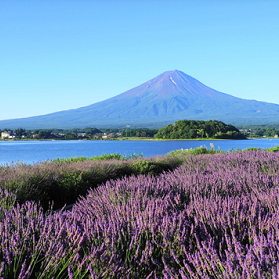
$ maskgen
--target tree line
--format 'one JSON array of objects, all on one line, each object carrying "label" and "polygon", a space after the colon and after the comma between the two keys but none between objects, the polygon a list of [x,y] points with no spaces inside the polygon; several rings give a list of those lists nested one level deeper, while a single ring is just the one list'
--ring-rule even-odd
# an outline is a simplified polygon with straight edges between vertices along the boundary
[{"label": "tree line", "polygon": [[88,128],[66,129],[42,129],[28,130],[20,128],[14,130],[10,129],[2,129],[0,132],[9,131],[14,138],[19,139],[23,138],[30,139],[63,139],[67,140],[82,139],[97,140],[106,139],[129,138],[133,137],[146,138],[169,139],[189,139],[202,138],[231,139],[241,139],[247,137],[276,137],[279,133],[279,125],[249,125],[239,126],[237,129],[235,126],[226,124],[220,121],[214,120],[205,121],[199,120],[181,120],[160,129],[140,128],[124,127],[126,128],[110,128],[102,129],[87,127]]},{"label": "tree line", "polygon": [[247,135],[255,137],[278,137],[279,133],[279,125],[277,124],[273,124],[275,125],[249,125],[251,126],[246,125],[239,127],[240,129],[244,131]]},{"label": "tree line", "polygon": [[199,120],[181,120],[174,123],[174,125],[170,124],[159,130],[155,137],[159,139],[187,139],[204,138],[227,139],[246,139],[245,135],[240,132],[235,126],[226,124],[220,121],[214,120],[205,121]]},{"label": "tree line", "polygon": [[94,140],[109,139],[114,139],[124,137],[142,137],[153,138],[158,131],[158,129],[138,128],[126,128],[118,129],[114,128],[108,129],[86,128],[82,129],[42,129],[28,130],[21,128],[19,128],[14,130],[10,129],[6,129],[0,130],[0,133],[6,132],[6,138],[23,139],[63,139],[67,140],[84,139]]}]

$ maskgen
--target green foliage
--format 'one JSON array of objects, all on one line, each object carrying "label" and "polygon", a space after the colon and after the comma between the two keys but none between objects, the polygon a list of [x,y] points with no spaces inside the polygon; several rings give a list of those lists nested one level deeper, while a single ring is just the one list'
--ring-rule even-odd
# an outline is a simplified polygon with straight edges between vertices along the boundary
[{"label": "green foliage", "polygon": [[159,130],[155,137],[159,139],[183,139],[204,138],[208,138],[229,139],[244,139],[245,137],[237,128],[231,125],[228,125],[220,121],[214,120],[207,121],[189,120],[182,120],[174,123],[174,125],[170,124],[163,128]]},{"label": "green foliage", "polygon": [[135,159],[143,157],[143,155],[134,153],[130,155],[126,155],[124,154],[122,155],[118,153],[113,153],[109,154],[104,154],[97,156],[89,157],[91,158],[85,157],[80,157],[62,158],[58,158],[50,161],[54,163],[57,162],[76,162],[93,161],[97,161],[116,160],[124,160]]},{"label": "green foliage", "polygon": [[160,171],[160,167],[154,162],[146,160],[142,160],[144,161],[139,161],[134,163],[130,165],[132,169],[135,173],[136,174],[147,174],[154,175],[159,173]]},{"label": "green foliage", "polygon": [[78,138],[76,134],[74,133],[67,133],[64,135],[64,139],[69,140],[74,140]]},{"label": "green foliage", "polygon": [[167,156],[173,156],[190,155],[207,154],[214,154],[219,153],[224,151],[219,151],[215,150],[213,144],[212,147],[209,149],[204,146],[196,147],[198,148],[185,149],[181,149],[172,151],[167,154]]},{"label": "green foliage", "polygon": [[243,130],[247,135],[254,137],[274,137],[277,135],[279,135],[279,124],[274,124],[272,125],[244,125],[238,126],[238,128]]},{"label": "green foliage", "polygon": [[138,174],[151,175],[157,175],[163,172],[164,171],[169,171],[174,169],[180,166],[184,161],[174,157],[175,156],[158,156],[153,158],[140,160],[132,160],[130,164],[130,166],[132,173],[138,175]]},{"label": "green foliage", "polygon": [[243,150],[244,151],[250,151],[261,150],[261,148],[250,147]]},{"label": "green foliage", "polygon": [[125,158],[125,156],[123,156],[117,153],[113,154],[104,154],[99,156],[95,156],[89,159],[92,160],[100,161],[109,160],[124,160]]},{"label": "green foliage", "polygon": [[[249,151],[264,150],[270,152],[279,152],[279,146],[274,146],[276,147],[273,147],[265,149],[253,147],[250,147],[243,150],[239,149],[235,151]],[[233,151],[235,150],[230,150]]]},{"label": "green foliage", "polygon": [[25,136],[27,136],[27,131],[26,130],[22,128],[19,128],[14,131],[16,135],[20,137]]},{"label": "green foliage", "polygon": [[93,135],[97,134],[102,133],[102,131],[96,128],[86,128],[85,131],[87,135]]},{"label": "green foliage", "polygon": [[143,157],[143,155],[142,154],[138,154],[134,153],[130,155],[124,155],[126,154],[120,155],[119,153],[116,153],[112,154],[104,154],[99,156],[95,156],[89,159],[92,160],[100,161],[107,160],[124,160],[135,159]]},{"label": "green foliage", "polygon": [[14,134],[17,139],[48,139],[71,140],[81,139],[92,140],[103,140],[102,136],[105,134],[110,135],[105,139],[125,138],[129,137],[148,138],[153,138],[158,131],[158,129],[138,128],[113,128],[105,129],[99,130],[101,129],[87,127],[82,129],[78,128],[72,129],[37,129],[28,131],[22,128],[15,129],[15,130],[10,129],[6,129],[2,131],[9,131]]},{"label": "green foliage", "polygon": [[189,150],[190,154],[198,155],[199,154],[214,154],[220,152],[218,151],[213,150],[209,149],[205,148],[207,147],[201,146],[193,149],[191,149]]},{"label": "green foliage", "polygon": [[190,149],[178,149],[180,150],[175,150],[171,151],[166,155],[168,156],[174,156],[189,155],[190,153]]},{"label": "green foliage", "polygon": [[274,152],[278,152],[279,150],[279,146],[275,146],[277,147],[274,147],[266,149],[267,151]]},{"label": "green foliage", "polygon": [[255,136],[264,137],[262,136],[269,137],[274,137],[274,136],[279,134],[279,130],[274,128],[275,127],[268,127],[264,128],[260,128],[255,130],[254,133]]},{"label": "green foliage", "polygon": [[40,130],[37,135],[37,138],[40,139],[51,139],[52,137],[51,131],[49,130]]},{"label": "green foliage", "polygon": [[58,158],[50,161],[53,163],[58,162],[62,163],[63,162],[82,162],[90,159],[86,157],[71,157],[69,158]]},{"label": "green foliage", "polygon": [[122,137],[149,137],[153,138],[154,136],[158,131],[157,129],[139,128],[126,128],[128,129],[124,129],[120,130],[122,134]]}]

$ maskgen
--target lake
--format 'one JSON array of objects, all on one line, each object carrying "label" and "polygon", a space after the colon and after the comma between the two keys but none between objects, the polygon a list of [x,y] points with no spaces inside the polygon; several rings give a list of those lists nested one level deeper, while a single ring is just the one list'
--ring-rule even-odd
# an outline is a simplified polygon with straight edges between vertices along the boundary
[{"label": "lake", "polygon": [[279,139],[253,139],[249,140],[223,140],[205,141],[201,140],[159,141],[84,141],[80,140],[72,141],[11,141],[0,141],[0,164],[8,164],[15,162],[34,163],[47,160],[59,158],[79,157],[79,156],[90,157],[104,154],[117,153],[124,155],[141,154],[145,157],[149,157],[159,155],[164,155],[173,150],[194,148],[202,146],[210,148],[210,144],[214,144],[215,149],[218,150],[228,151],[232,149],[244,149],[250,147],[269,148],[279,145]]}]

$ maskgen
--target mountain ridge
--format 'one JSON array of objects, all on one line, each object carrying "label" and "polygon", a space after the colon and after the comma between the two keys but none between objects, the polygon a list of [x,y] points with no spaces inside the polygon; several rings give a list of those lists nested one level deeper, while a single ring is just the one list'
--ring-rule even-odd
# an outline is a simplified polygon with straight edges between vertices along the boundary
[{"label": "mountain ridge", "polygon": [[15,128],[22,127],[26,129],[45,128],[68,128],[91,127],[103,128],[106,127],[124,127],[129,124],[135,127],[159,127],[176,121],[185,119],[208,120],[219,120],[233,125],[242,124],[267,124],[279,122],[279,105],[270,103],[238,98],[228,94],[217,91],[205,85],[196,79],[178,70],[165,72],[144,83],[113,97],[93,104],[75,109],[66,110],[39,116],[25,118],[6,120],[0,121],[0,128]]}]

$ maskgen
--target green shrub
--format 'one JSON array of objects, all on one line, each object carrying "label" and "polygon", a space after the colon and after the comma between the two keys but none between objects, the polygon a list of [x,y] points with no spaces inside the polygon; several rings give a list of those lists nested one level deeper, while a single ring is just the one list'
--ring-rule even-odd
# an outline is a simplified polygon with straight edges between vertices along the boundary
[{"label": "green shrub", "polygon": [[174,157],[159,156],[151,158],[148,160],[143,160],[133,161],[130,165],[131,170],[133,174],[138,175],[138,174],[151,175],[157,175],[165,171],[173,170],[181,165],[183,161],[176,158]]},{"label": "green shrub", "polygon": [[143,157],[143,155],[134,153],[130,155],[126,155],[124,154],[122,155],[118,153],[114,153],[110,154],[103,154],[98,156],[88,157],[80,157],[62,158],[58,158],[50,161],[53,163],[61,162],[59,163],[68,162],[82,162],[90,160],[91,161],[101,161],[114,160],[118,160],[122,161],[124,160],[135,159]]},{"label": "green shrub", "polygon": [[198,148],[183,149],[176,150],[172,151],[167,154],[169,156],[177,156],[186,155],[193,154],[191,155],[206,154],[213,154],[222,152],[223,151],[219,151],[215,150],[214,146],[215,145],[211,144],[211,148],[209,150],[207,147],[203,146],[197,147]]},{"label": "green shrub", "polygon": [[144,161],[138,161],[130,165],[132,169],[132,171],[136,174],[147,174],[154,175],[159,173],[160,171],[159,165],[154,162],[146,160],[142,160]]},{"label": "green shrub", "polygon": [[191,149],[189,151],[190,153],[195,155],[202,154],[211,154],[216,153],[215,150],[210,150],[205,147],[201,146],[193,149]]},{"label": "green shrub", "polygon": [[279,151],[279,146],[275,146],[277,147],[274,147],[266,149],[267,151],[271,152],[275,152]]},{"label": "green shrub", "polygon": [[91,157],[90,160],[102,161],[107,160],[122,160],[124,159],[123,156],[117,153],[113,154],[105,154],[98,156]]},{"label": "green shrub", "polygon": [[68,162],[82,162],[90,159],[86,157],[73,157],[69,158],[58,158],[50,161],[54,163],[61,162],[59,163]]},{"label": "green shrub", "polygon": [[170,151],[171,152],[167,153],[167,156],[177,156],[186,155],[190,155],[190,150],[188,149],[178,149],[180,150],[176,150]]},{"label": "green shrub", "polygon": [[262,150],[261,148],[250,147],[243,150],[244,151],[249,151]]}]

